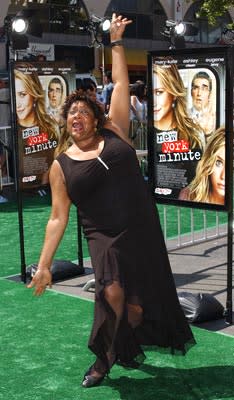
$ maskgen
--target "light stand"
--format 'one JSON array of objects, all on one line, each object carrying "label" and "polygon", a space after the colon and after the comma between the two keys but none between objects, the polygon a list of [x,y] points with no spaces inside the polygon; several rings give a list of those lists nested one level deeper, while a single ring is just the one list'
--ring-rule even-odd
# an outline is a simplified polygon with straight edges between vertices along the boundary
[{"label": "light stand", "polygon": [[11,47],[14,51],[14,58],[17,59],[17,50],[24,49],[28,47],[28,40],[25,35],[20,33],[20,31],[16,32],[14,30],[13,24],[14,20],[11,16],[7,16],[4,21],[4,26],[6,37],[6,62],[8,67],[9,75],[10,90],[11,102],[11,125],[12,129],[13,155],[13,163],[15,182],[15,189],[17,197],[18,218],[19,226],[20,251],[21,263],[21,280],[26,284],[26,267],[25,258],[24,241],[23,216],[22,197],[22,193],[20,189],[19,166],[18,138],[18,132],[16,120],[16,105],[15,98],[16,100],[14,81],[13,83],[14,75],[14,69],[13,62],[9,60],[10,56],[8,55]]},{"label": "light stand", "polygon": [[15,187],[17,198],[18,217],[19,227],[20,250],[21,264],[21,280],[26,284],[26,264],[25,260],[24,237],[23,211],[22,200],[22,191],[20,188],[19,163],[18,138],[18,132],[16,120],[15,115],[16,117],[16,103],[15,86],[13,81],[14,77],[14,61],[9,61],[10,81],[11,106],[12,121],[11,121],[13,136],[13,154],[15,183]]}]

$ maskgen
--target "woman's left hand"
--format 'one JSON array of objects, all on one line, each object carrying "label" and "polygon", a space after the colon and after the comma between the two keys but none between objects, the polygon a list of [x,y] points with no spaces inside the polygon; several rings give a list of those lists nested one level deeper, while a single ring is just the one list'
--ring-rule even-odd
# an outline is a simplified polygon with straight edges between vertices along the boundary
[{"label": "woman's left hand", "polygon": [[112,18],[110,30],[110,36],[111,42],[122,39],[122,36],[125,30],[125,28],[128,24],[132,23],[132,20],[128,20],[127,18],[124,18],[120,15],[117,17],[115,13],[113,13]]},{"label": "woman's left hand", "polygon": [[34,286],[34,294],[37,296],[39,296],[43,294],[47,286],[50,288],[52,287],[52,275],[49,269],[46,268],[42,269],[39,268],[33,277],[33,278],[29,285],[26,286],[29,288],[33,288]]}]

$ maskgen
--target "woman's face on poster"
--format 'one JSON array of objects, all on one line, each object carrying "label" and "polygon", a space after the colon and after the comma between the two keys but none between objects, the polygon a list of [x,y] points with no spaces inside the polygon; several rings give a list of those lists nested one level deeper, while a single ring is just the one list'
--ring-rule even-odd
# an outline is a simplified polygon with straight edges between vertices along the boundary
[{"label": "woman's face on poster", "polygon": [[32,119],[34,119],[34,112],[33,107],[34,103],[34,99],[26,90],[26,88],[22,80],[16,78],[15,81],[16,102],[16,110],[19,123],[24,122],[24,123],[28,121],[28,122]]},{"label": "woman's face on poster", "polygon": [[163,120],[167,120],[171,121],[173,116],[173,109],[172,105],[174,100],[174,96],[166,91],[162,83],[160,76],[156,73],[154,73],[154,121],[157,122],[163,122]]},{"label": "woman's face on poster", "polygon": [[225,146],[222,146],[218,151],[217,153],[215,162],[213,170],[210,177],[211,183],[211,188],[212,196],[216,199],[220,199],[221,204],[223,204],[224,200],[225,192]]}]

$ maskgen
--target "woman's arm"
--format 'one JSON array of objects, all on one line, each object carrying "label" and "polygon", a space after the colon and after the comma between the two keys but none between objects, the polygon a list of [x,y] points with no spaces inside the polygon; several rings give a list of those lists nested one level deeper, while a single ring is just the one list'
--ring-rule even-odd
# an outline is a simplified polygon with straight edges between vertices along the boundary
[{"label": "woman's arm", "polygon": [[[112,128],[116,127],[115,132],[125,140],[130,141],[128,140],[129,132],[129,117],[130,107],[129,84],[129,80],[126,60],[125,55],[124,48],[122,44],[122,37],[125,30],[126,26],[133,21],[126,19],[121,16],[116,17],[116,14],[113,14],[112,19],[110,35],[110,39],[112,44],[112,76],[114,87],[111,98],[109,113],[109,117],[112,124],[113,124]],[[113,42],[121,41],[119,45],[113,46]]]},{"label": "woman's arm", "polygon": [[31,288],[35,286],[35,294],[39,295],[43,293],[47,285],[51,285],[51,275],[49,271],[52,263],[53,257],[60,243],[67,225],[71,203],[67,193],[63,174],[60,166],[58,162],[54,161],[51,168],[50,175],[50,182],[52,193],[52,211],[46,227],[45,238],[38,265],[38,269],[31,282],[27,287]]}]

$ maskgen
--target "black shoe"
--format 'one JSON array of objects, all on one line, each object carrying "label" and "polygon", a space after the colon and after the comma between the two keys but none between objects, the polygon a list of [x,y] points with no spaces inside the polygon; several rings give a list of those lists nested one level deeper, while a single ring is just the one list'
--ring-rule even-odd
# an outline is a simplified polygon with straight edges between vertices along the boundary
[{"label": "black shoe", "polygon": [[98,376],[92,375],[92,371],[94,371],[93,365],[85,374],[84,377],[82,384],[82,387],[87,388],[88,388],[99,385],[103,380],[105,378],[106,374]]},{"label": "black shoe", "polygon": [[131,360],[126,362],[119,360],[118,361],[117,359],[116,364],[125,368],[134,369],[138,369],[140,367],[140,363],[134,360]]}]

